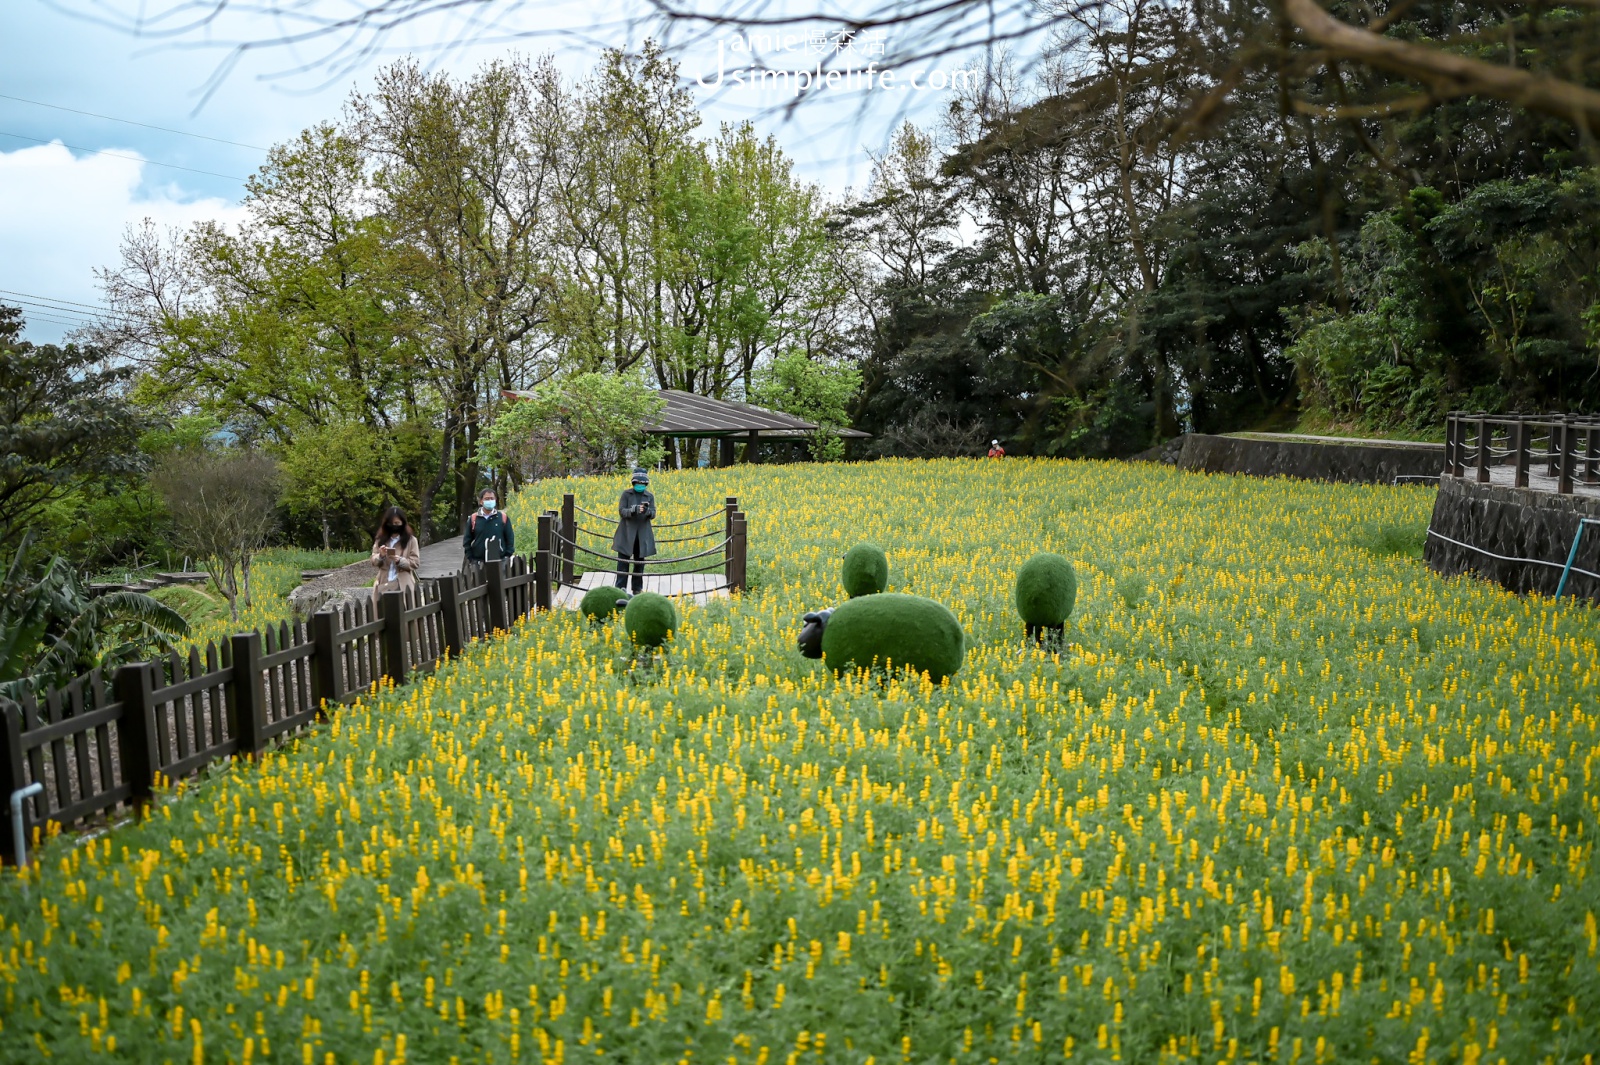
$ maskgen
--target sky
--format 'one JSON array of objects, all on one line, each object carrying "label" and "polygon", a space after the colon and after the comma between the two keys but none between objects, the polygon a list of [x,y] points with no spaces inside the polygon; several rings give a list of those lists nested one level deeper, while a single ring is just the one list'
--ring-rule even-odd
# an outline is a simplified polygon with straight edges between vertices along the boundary
[{"label": "sky", "polygon": [[[164,230],[211,218],[230,225],[242,218],[243,179],[262,163],[267,148],[317,121],[335,118],[352,92],[364,88],[380,65],[408,52],[430,67],[462,74],[507,53],[553,54],[562,71],[575,79],[592,69],[603,47],[637,48],[653,25],[630,18],[647,10],[641,0],[497,0],[495,24],[484,23],[482,10],[419,22],[387,34],[372,53],[328,62],[325,43],[236,54],[229,46],[299,28],[241,9],[206,27],[171,35],[129,32],[127,12],[162,11],[195,0],[3,0],[0,4],[0,301],[24,306],[28,340],[57,342],[102,300],[93,271],[114,265],[124,231],[148,218]],[[951,99],[960,58],[898,64],[893,30],[840,51],[825,24],[779,39],[750,41],[725,28],[678,34],[668,42],[707,119],[701,131],[710,136],[721,122],[750,119],[794,157],[798,175],[836,194],[866,183],[872,158],[899,122],[909,119],[929,127]],[[774,70],[814,70],[818,62],[876,72],[819,84],[799,109],[782,106],[793,94],[736,84],[732,72],[755,63]],[[315,0],[317,14],[341,14],[358,0]]]}]

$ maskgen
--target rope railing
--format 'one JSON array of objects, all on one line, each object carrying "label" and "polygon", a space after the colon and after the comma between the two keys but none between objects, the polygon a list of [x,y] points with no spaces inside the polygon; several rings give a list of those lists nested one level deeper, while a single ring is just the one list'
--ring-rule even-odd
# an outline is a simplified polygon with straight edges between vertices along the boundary
[{"label": "rope railing", "polygon": [[567,545],[594,557],[606,559],[611,562],[661,566],[679,562],[690,561],[721,552],[733,541],[729,536],[719,543],[708,549],[694,554],[664,558],[627,559],[592,550],[558,533],[555,539],[560,543]]},{"label": "rope railing", "polygon": [[1446,417],[1445,475],[1465,477],[1470,466],[1478,483],[1493,481],[1492,468],[1511,465],[1513,487],[1528,488],[1531,484],[1530,468],[1536,463],[1546,468],[1546,475],[1556,479],[1556,492],[1570,495],[1576,486],[1600,487],[1600,417],[1585,415],[1498,415],[1457,411]]},{"label": "rope railing", "polygon": [[[657,543],[676,543],[691,542],[706,539],[716,535],[716,531],[712,530],[692,536],[675,538],[657,538]],[[610,539],[613,533],[590,529],[583,526],[575,525],[574,530],[603,539]]]},{"label": "rope railing", "polygon": [[[655,524],[655,528],[673,528],[684,527],[701,523],[725,515],[725,511],[714,511],[698,517],[679,522]],[[575,511],[603,521],[618,523],[621,519],[594,512],[578,505],[574,504]]]}]

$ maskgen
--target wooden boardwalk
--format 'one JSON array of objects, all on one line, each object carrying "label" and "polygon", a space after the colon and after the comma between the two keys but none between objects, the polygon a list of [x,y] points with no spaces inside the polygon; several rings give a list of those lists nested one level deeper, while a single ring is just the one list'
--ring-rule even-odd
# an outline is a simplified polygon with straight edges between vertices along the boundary
[{"label": "wooden boardwalk", "polygon": [[[723,573],[710,573],[645,575],[644,590],[703,604],[715,597],[729,597]],[[614,571],[588,571],[580,576],[578,588],[562,585],[557,587],[553,602],[555,607],[573,610],[578,609],[583,596],[588,590],[604,585],[613,584],[616,578]]]}]

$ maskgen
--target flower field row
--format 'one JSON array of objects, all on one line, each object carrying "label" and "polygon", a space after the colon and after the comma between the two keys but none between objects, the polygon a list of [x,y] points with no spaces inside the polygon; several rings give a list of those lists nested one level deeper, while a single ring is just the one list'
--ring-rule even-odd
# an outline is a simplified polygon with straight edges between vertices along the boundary
[{"label": "flower field row", "polygon": [[[151,819],[88,840],[48,843],[37,872],[0,890],[0,1059],[256,1062],[793,1062],[1580,1062],[1600,1047],[1600,892],[1589,874],[1600,807],[1597,624],[1593,611],[1434,576],[1402,550],[1426,522],[1432,491],[1193,475],[1155,466],[1005,460],[691,471],[655,479],[662,515],[703,513],[735,493],[750,516],[752,595],[686,611],[665,654],[636,662],[620,634],[562,611],[538,616],[412,685],[379,692],[257,765],[234,765],[166,795]],[[892,589],[935,597],[955,611],[970,638],[965,667],[947,683],[833,675],[792,648],[799,614],[836,601],[838,557],[862,539],[889,550]],[[1009,598],[1015,567],[1040,548],[1073,558],[1082,584],[1066,652],[1025,647]],[[548,482],[512,502],[520,526],[557,501],[564,485]],[[600,511],[614,484],[574,482],[583,504]]]}]

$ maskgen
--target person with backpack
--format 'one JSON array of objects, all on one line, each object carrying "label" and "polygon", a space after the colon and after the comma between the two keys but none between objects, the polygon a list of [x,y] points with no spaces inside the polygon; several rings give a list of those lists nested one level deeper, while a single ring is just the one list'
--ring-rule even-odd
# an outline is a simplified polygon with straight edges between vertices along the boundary
[{"label": "person with backpack", "polygon": [[648,489],[649,476],[642,467],[633,471],[631,487],[623,492],[619,500],[619,523],[611,545],[619,560],[615,587],[622,588],[629,582],[630,561],[632,566],[632,593],[637,594],[644,589],[644,559],[656,554],[657,548],[651,523],[656,514],[655,499]]},{"label": "person with backpack", "polygon": [[496,494],[494,488],[485,488],[479,495],[480,508],[470,515],[462,539],[464,558],[467,562],[483,563],[486,559],[487,548],[490,542],[498,542],[499,558],[508,558],[514,552],[514,531],[508,516],[503,512],[496,509]]}]

